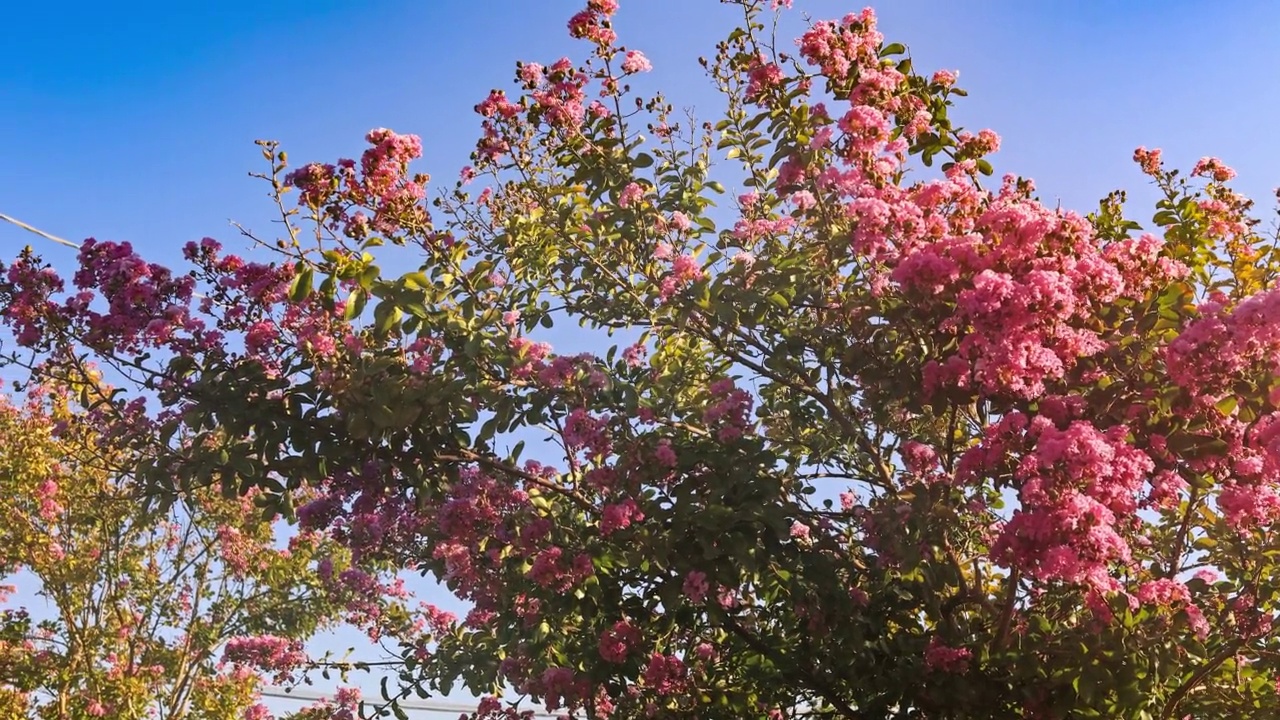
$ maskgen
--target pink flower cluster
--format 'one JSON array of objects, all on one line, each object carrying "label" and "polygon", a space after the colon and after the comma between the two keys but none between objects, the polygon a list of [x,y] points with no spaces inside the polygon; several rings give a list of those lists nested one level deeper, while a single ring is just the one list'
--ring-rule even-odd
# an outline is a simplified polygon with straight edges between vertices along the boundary
[{"label": "pink flower cluster", "polygon": [[[176,330],[195,330],[203,327],[203,323],[191,315],[189,306],[195,283],[191,276],[175,278],[168,269],[142,260],[128,243],[100,242],[89,238],[83,243],[79,255],[80,267],[72,279],[80,292],[67,301],[65,309],[67,316],[74,318],[85,328],[84,343],[95,348],[112,347],[118,350],[132,351],[145,347],[158,347],[170,340]],[[95,290],[106,300],[106,313],[99,313],[91,306]]]},{"label": "pink flower cluster", "polygon": [[771,91],[782,86],[785,75],[780,67],[763,56],[753,59],[748,72],[749,83],[744,92],[745,98],[750,102],[759,102]]},{"label": "pink flower cluster", "polygon": [[1135,150],[1133,158],[1139,165],[1144,173],[1154,177],[1161,173],[1163,165],[1162,156],[1162,149],[1149,150],[1144,147],[1140,147]]},{"label": "pink flower cluster", "polygon": [[600,523],[600,533],[606,537],[618,531],[627,529],[634,523],[643,521],[644,515],[634,499],[628,498],[620,502],[607,505],[603,508]]},{"label": "pink flower cluster", "polygon": [[935,636],[930,641],[926,649],[924,658],[926,667],[932,670],[940,672],[961,674],[967,671],[973,656],[972,651],[966,648],[954,648],[943,643]]},{"label": "pink flower cluster", "polygon": [[[1120,298],[1142,298],[1153,287],[1182,276],[1186,269],[1160,255],[1160,243],[1148,236],[1101,246],[1084,217],[1050,209],[1029,198],[1025,189],[1008,180],[999,196],[986,203],[972,186],[951,181],[921,185],[894,203],[866,204],[862,216],[874,224],[854,240],[870,257],[880,257],[893,266],[890,277],[942,333],[960,338],[955,351],[947,357],[930,360],[924,375],[926,391],[961,387],[985,396],[1031,398],[1042,396],[1049,384],[1063,379],[1080,359],[1098,354],[1108,343],[1091,325],[1103,306]],[[949,217],[936,212],[943,202],[954,208]]]},{"label": "pink flower cluster", "polygon": [[[430,225],[430,216],[422,205],[426,192],[427,176],[411,176],[407,166],[422,154],[421,139],[415,135],[402,135],[384,128],[370,130],[365,139],[371,146],[362,153],[358,171],[354,160],[340,159],[336,165],[313,163],[291,172],[285,177],[286,184],[300,191],[299,204],[312,208],[329,227],[361,241],[372,231],[391,234],[406,226],[421,230]],[[372,211],[371,218],[357,207]]]},{"label": "pink flower cluster", "polygon": [[1208,623],[1199,607],[1195,605],[1185,584],[1176,580],[1164,578],[1143,583],[1134,596],[1137,601],[1144,604],[1184,611],[1189,625],[1199,638],[1204,639],[1208,634],[1210,629]]},{"label": "pink flower cluster", "polygon": [[564,667],[549,667],[539,677],[533,678],[518,686],[521,691],[543,699],[549,711],[559,708],[573,707],[589,696],[591,687],[587,678],[580,676],[571,669]]},{"label": "pink flower cluster", "polygon": [[534,102],[530,110],[530,116],[532,120],[540,119],[553,128],[575,131],[581,126],[586,116],[585,89],[589,79],[587,75],[575,69],[567,58],[563,58],[548,68],[543,85],[530,94]]},{"label": "pink flower cluster", "polygon": [[1280,290],[1271,290],[1248,298],[1233,307],[1226,306],[1224,297],[1219,296],[1200,306],[1200,317],[1190,322],[1166,349],[1166,362],[1170,379],[1194,395],[1216,399],[1229,392],[1235,383],[1256,377],[1261,373],[1275,373],[1280,371],[1280,309]]},{"label": "pink flower cluster", "polygon": [[573,16],[568,23],[570,37],[588,40],[604,48],[612,45],[617,40],[617,33],[611,28],[610,18],[617,10],[618,6],[616,0],[589,0],[586,8]]},{"label": "pink flower cluster", "polygon": [[610,420],[608,416],[595,417],[583,408],[574,408],[565,419],[563,436],[567,447],[574,451],[585,451],[588,456],[597,457],[607,456],[612,452],[612,446],[607,432]]},{"label": "pink flower cluster", "polygon": [[599,642],[599,651],[602,658],[611,663],[624,663],[627,658],[640,644],[642,637],[640,630],[636,626],[625,620],[620,620],[607,630],[601,634]]},{"label": "pink flower cluster", "polygon": [[751,427],[749,416],[754,402],[750,394],[736,387],[731,379],[726,378],[713,382],[708,389],[710,400],[702,415],[703,422],[714,431],[717,439],[721,442],[727,443],[742,437]]},{"label": "pink flower cluster", "polygon": [[683,661],[676,657],[653,652],[643,674],[645,685],[652,691],[659,695],[670,695],[680,692],[684,689],[687,677],[687,669]]},{"label": "pink flower cluster", "polygon": [[815,23],[799,40],[800,53],[810,63],[819,67],[823,75],[832,78],[843,78],[852,75],[860,67],[874,67],[879,65],[879,50],[883,42],[883,35],[877,31],[875,13],[868,7],[859,14],[849,14],[840,21],[822,21]]},{"label": "pink flower cluster", "polygon": [[593,574],[594,570],[592,558],[585,554],[578,554],[570,560],[559,546],[550,546],[535,556],[528,572],[528,577],[540,586],[562,592],[571,589]]},{"label": "pink flower cluster", "polygon": [[37,486],[34,499],[38,501],[39,505],[37,513],[40,518],[46,522],[52,522],[63,512],[63,508],[59,501],[59,487],[57,481],[49,477]]},{"label": "pink flower cluster", "polygon": [[630,74],[652,71],[652,64],[644,54],[638,50],[630,50],[626,54],[623,62],[621,66],[624,72]]},{"label": "pink flower cluster", "polygon": [[1226,165],[1219,159],[1215,157],[1203,157],[1194,166],[1191,173],[1193,176],[1204,177],[1220,183],[1229,181],[1236,176],[1236,172],[1230,167]]},{"label": "pink flower cluster", "polygon": [[4,299],[3,320],[14,329],[16,342],[23,347],[35,347],[45,339],[47,324],[59,315],[59,310],[52,297],[61,292],[65,286],[58,274],[50,268],[39,265],[34,258],[24,254],[4,271],[7,283],[14,290]]},{"label": "pink flower cluster", "polygon": [[682,590],[685,596],[694,604],[700,604],[705,600],[710,590],[710,583],[705,573],[701,571],[694,570],[689,572],[683,581]]},{"label": "pink flower cluster", "polygon": [[309,661],[300,641],[269,635],[260,636],[239,637],[228,640],[224,649],[223,661],[232,664],[250,666],[260,670],[275,673],[276,682],[288,682],[294,673]]},{"label": "pink flower cluster", "polygon": [[1205,467],[1225,476],[1217,500],[1217,504],[1224,518],[1231,526],[1243,531],[1259,528],[1269,528],[1280,519],[1280,413],[1272,412],[1260,418],[1249,427],[1235,418],[1222,418],[1219,422],[1219,431],[1227,440],[1222,460],[1211,457],[1202,461]]},{"label": "pink flower cluster", "polygon": [[1056,423],[1044,414],[1030,418],[1015,410],[991,427],[982,443],[965,453],[959,470],[962,478],[976,471],[993,472],[1012,462],[1013,479],[1021,505],[1000,531],[991,554],[1006,567],[1017,567],[1028,577],[1082,584],[1110,592],[1119,588],[1110,571],[1113,564],[1128,562],[1131,556],[1130,539],[1140,523],[1137,514],[1142,498],[1142,487],[1156,466],[1150,457],[1125,441],[1129,429],[1119,425],[1103,431],[1084,420]]}]

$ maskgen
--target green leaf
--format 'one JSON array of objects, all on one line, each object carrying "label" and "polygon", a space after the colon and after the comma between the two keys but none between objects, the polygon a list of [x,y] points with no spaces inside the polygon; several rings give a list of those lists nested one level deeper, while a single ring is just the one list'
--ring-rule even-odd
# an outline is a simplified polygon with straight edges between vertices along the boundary
[{"label": "green leaf", "polygon": [[1229,416],[1235,411],[1238,406],[1238,398],[1233,395],[1229,395],[1216,402],[1215,407],[1225,416]]},{"label": "green leaf", "polygon": [[354,320],[362,313],[367,303],[368,297],[368,293],[362,288],[357,288],[350,293],[344,311],[344,318],[348,321]]},{"label": "green leaf", "polygon": [[290,298],[293,302],[298,303],[304,301],[312,291],[313,287],[313,269],[309,265],[304,267],[295,278],[290,290]]},{"label": "green leaf", "polygon": [[430,279],[422,272],[416,272],[403,275],[403,281],[406,288],[412,290],[426,290],[432,286]]},{"label": "green leaf", "polygon": [[379,303],[375,310],[374,327],[378,335],[385,335],[389,333],[392,327],[400,320],[401,312],[399,308],[389,301],[384,301]]}]

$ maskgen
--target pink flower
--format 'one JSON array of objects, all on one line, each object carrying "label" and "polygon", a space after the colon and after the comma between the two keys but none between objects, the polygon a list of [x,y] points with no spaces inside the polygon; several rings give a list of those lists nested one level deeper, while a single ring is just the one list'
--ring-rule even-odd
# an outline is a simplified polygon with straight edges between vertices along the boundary
[{"label": "pink flower", "polygon": [[245,710],[243,716],[243,720],[273,720],[274,717],[269,708],[259,703],[256,703]]},{"label": "pink flower", "polygon": [[625,662],[630,652],[638,646],[642,637],[639,629],[625,620],[621,620],[615,623],[612,627],[601,634],[598,645],[599,652],[602,658],[608,662],[615,663],[621,663]]},{"label": "pink flower", "polygon": [[1176,603],[1189,602],[1190,596],[1186,586],[1176,581],[1169,579],[1159,579],[1141,584],[1135,595],[1139,602],[1160,606],[1169,606]]},{"label": "pink flower", "polygon": [[51,522],[61,513],[63,509],[57,498],[59,491],[59,487],[56,481],[50,478],[40,483],[35,492],[35,498],[39,500],[40,506],[38,513],[41,519],[47,522]]},{"label": "pink flower", "polygon": [[623,352],[623,359],[628,366],[634,368],[642,365],[646,356],[647,350],[643,343],[636,343],[626,348]]},{"label": "pink flower", "polygon": [[749,416],[754,402],[749,393],[735,387],[731,379],[721,379],[711,384],[709,391],[713,402],[703,411],[703,421],[711,428],[715,429],[716,437],[722,442],[730,442],[741,437],[751,426]]},{"label": "pink flower", "polygon": [[776,64],[769,61],[762,55],[753,60],[748,72],[749,83],[743,93],[748,100],[756,101],[769,90],[779,87],[783,84],[785,77],[781,68]]},{"label": "pink flower", "polygon": [[663,438],[658,443],[654,452],[654,456],[658,463],[663,466],[669,468],[674,468],[678,463],[678,458],[673,448],[669,439]]},{"label": "pink flower", "polygon": [[627,185],[618,196],[618,205],[622,208],[627,208],[640,201],[643,196],[643,190],[639,184],[632,182]]},{"label": "pink flower", "polygon": [[543,551],[536,556],[527,575],[536,583],[546,588],[562,592],[568,590],[593,574],[594,569],[590,557],[583,555],[575,556],[571,562],[567,561],[561,548],[553,546]]},{"label": "pink flower", "polygon": [[664,301],[668,300],[690,283],[704,278],[705,274],[694,257],[688,254],[683,254],[674,259],[671,272],[663,278],[660,287],[660,299]]},{"label": "pink flower", "polygon": [[603,509],[600,524],[600,533],[606,537],[619,530],[625,529],[635,522],[643,521],[644,516],[633,499],[629,498],[620,503],[608,505]]},{"label": "pink flower", "polygon": [[837,125],[850,139],[852,149],[865,152],[876,151],[888,138],[890,124],[883,112],[876,107],[868,105],[856,105],[838,121]]},{"label": "pink flower", "polygon": [[1236,172],[1216,157],[1202,157],[1195,165],[1192,171],[1192,175],[1202,177],[1206,177],[1218,182],[1226,182],[1232,179],[1236,176]]},{"label": "pink flower", "polygon": [[930,640],[925,653],[925,665],[931,670],[948,673],[964,674],[967,670],[972,656],[972,651],[966,648],[954,648],[944,644],[935,637]]},{"label": "pink flower", "polygon": [[545,75],[545,68],[541,65],[537,63],[526,63],[521,65],[518,74],[521,81],[531,86],[537,86],[543,82]]},{"label": "pink flower", "polygon": [[621,67],[624,72],[629,74],[645,72],[652,70],[652,65],[645,55],[640,50],[632,50],[627,52]]},{"label": "pink flower", "polygon": [[704,601],[710,589],[710,585],[706,576],[703,572],[695,570],[689,572],[684,580],[682,590],[691,603],[700,603]]},{"label": "pink flower", "polygon": [[308,660],[300,641],[269,635],[231,638],[225,645],[223,656],[225,662],[253,667],[275,673],[277,682],[283,682],[292,677],[292,673],[299,668]]},{"label": "pink flower", "polygon": [[908,441],[903,444],[901,451],[904,464],[909,472],[917,475],[921,475],[934,469],[937,464],[937,455],[932,447],[915,441]]},{"label": "pink flower", "polygon": [[597,5],[604,6],[611,4],[616,9],[616,0],[599,0],[589,3],[588,8],[578,13],[571,18],[568,25],[571,37],[590,40],[601,46],[610,46],[617,38],[616,32],[608,27],[605,20],[612,13],[598,10],[593,7]]},{"label": "pink flower", "polygon": [[1199,579],[1207,584],[1212,584],[1217,582],[1219,578],[1218,573],[1210,569],[1205,568],[1197,571],[1193,576],[1195,579]]},{"label": "pink flower", "polygon": [[659,695],[675,694],[683,688],[686,674],[686,668],[681,660],[673,656],[665,656],[655,652],[651,657],[643,676],[646,686]]},{"label": "pink flower", "polygon": [[794,193],[790,195],[790,199],[800,211],[806,211],[813,208],[816,204],[816,200],[811,191],[803,190]]},{"label": "pink flower", "polygon": [[1144,147],[1138,147],[1134,153],[1134,161],[1138,163],[1144,173],[1152,176],[1156,175],[1162,170],[1161,149],[1148,150]]}]

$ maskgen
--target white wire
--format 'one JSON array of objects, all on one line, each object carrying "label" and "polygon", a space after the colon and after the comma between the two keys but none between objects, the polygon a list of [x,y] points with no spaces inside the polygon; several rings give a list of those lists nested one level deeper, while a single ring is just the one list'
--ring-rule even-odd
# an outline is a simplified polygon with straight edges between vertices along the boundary
[{"label": "white wire", "polygon": [[[398,705],[405,710],[416,710],[432,712],[464,713],[469,714],[476,712],[476,706],[472,705],[448,703],[434,703],[402,702]],[[288,699],[300,701],[316,701],[333,698],[328,695],[313,691],[288,690],[283,688],[270,687],[261,691],[260,695],[267,698]],[[567,714],[553,714],[542,712],[536,712],[533,717],[551,719],[563,717]]]},{"label": "white wire", "polygon": [[57,236],[52,235],[8,215],[0,213],[0,220],[8,222],[51,241],[72,248],[80,248],[78,244],[72,242]]}]

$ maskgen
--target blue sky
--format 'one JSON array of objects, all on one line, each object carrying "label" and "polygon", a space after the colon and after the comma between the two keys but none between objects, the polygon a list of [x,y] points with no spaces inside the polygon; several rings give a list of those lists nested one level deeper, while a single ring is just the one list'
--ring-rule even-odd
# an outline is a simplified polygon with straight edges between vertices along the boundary
[{"label": "blue sky", "polygon": [[[365,131],[379,125],[422,135],[427,156],[420,166],[448,186],[467,159],[478,123],[470,108],[493,87],[509,87],[514,60],[547,62],[584,50],[563,32],[579,1],[313,0],[93,3],[73,0],[59,3],[11,3],[4,16],[8,32],[0,50],[0,210],[67,238],[128,239],[157,259],[174,262],[184,242],[207,235],[237,244],[228,219],[267,232],[272,211],[261,184],[246,177],[261,161],[252,140],[275,137],[297,162],[358,155]],[[1270,212],[1272,188],[1280,184],[1280,150],[1271,131],[1280,103],[1275,80],[1280,77],[1280,3],[1257,0],[1036,3],[1007,0],[893,0],[878,7],[887,38],[908,44],[920,70],[960,69],[960,85],[972,93],[954,115],[967,127],[994,127],[1005,139],[994,165],[1036,179],[1043,198],[1085,211],[1113,188],[1128,187],[1134,200],[1152,197],[1130,157],[1135,146],[1164,147],[1167,161],[1187,168],[1202,155],[1218,155],[1240,172],[1239,186]],[[717,99],[695,63],[737,16],[735,10],[710,0],[624,0],[615,24],[626,44],[646,51],[656,70],[643,81],[662,88],[677,106],[715,108]],[[818,18],[836,17],[862,6],[829,0],[797,0],[786,27],[802,28],[804,12]],[[8,259],[24,244],[45,242],[8,225],[0,226],[0,255]],[[45,256],[68,268],[72,252],[46,243]],[[1133,204],[1131,216],[1146,222],[1151,207]]]}]

